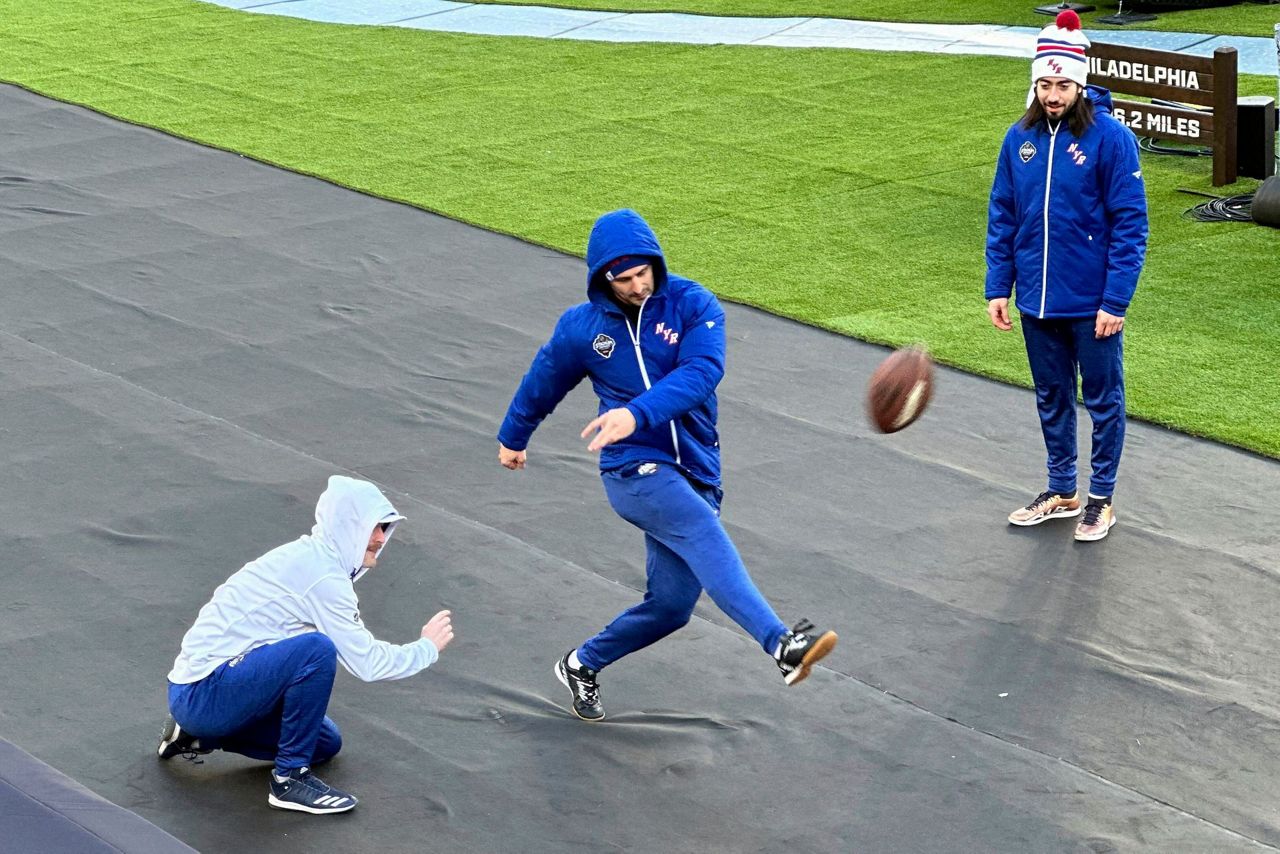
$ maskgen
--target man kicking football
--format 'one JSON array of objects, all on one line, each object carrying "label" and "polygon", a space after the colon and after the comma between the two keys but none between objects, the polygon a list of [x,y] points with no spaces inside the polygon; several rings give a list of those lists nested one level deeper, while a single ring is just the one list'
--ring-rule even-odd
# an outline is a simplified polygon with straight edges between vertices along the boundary
[{"label": "man kicking football", "polygon": [[604,667],[665,637],[688,622],[702,590],[772,657],[788,685],[798,684],[836,645],[837,635],[802,621],[789,630],[758,591],[720,520],[721,489],[715,390],[724,373],[725,315],[714,295],[696,282],[669,273],[654,231],[634,210],[618,210],[598,218],[588,242],[587,302],[566,310],[519,385],[498,435],[500,464],[513,471],[526,467],[527,445],[536,427],[582,379],[589,377],[600,402],[597,416],[582,432],[590,451],[600,451],[599,463],[606,496],[619,516],[645,532],[647,589],[643,601],[619,615],[598,634],[562,656],[555,666],[556,677],[572,691],[574,714],[586,721],[604,720],[597,676]]}]

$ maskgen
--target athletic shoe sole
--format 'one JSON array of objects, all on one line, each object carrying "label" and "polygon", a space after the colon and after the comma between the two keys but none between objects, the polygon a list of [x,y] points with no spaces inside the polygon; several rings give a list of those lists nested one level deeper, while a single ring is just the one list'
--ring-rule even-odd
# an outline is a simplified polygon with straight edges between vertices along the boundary
[{"label": "athletic shoe sole", "polygon": [[1058,510],[1025,520],[1016,520],[1011,515],[1008,519],[1009,523],[1018,526],[1034,526],[1042,523],[1050,519],[1059,518],[1072,518],[1080,515],[1083,511],[1083,506],[1079,506],[1074,509],[1064,510]]},{"label": "athletic shoe sole", "polygon": [[160,759],[167,760],[179,755],[206,755],[212,751],[204,749],[198,749],[190,746],[184,747],[177,747],[177,742],[188,737],[181,729],[180,725],[170,717],[162,731],[161,740],[157,749],[157,754]]},{"label": "athletic shoe sole", "polygon": [[576,706],[576,695],[569,683],[567,675],[564,671],[563,659],[555,663],[553,670],[558,680],[570,691],[571,697],[570,709],[576,717],[583,721],[595,723],[604,720],[606,714],[602,713],[599,717],[593,718],[585,717],[578,712]]},{"label": "athletic shoe sole", "polygon": [[285,810],[299,811],[317,815],[342,813],[352,809],[358,804],[353,798],[348,805],[328,808],[322,807],[318,808],[291,801],[283,801],[276,798],[273,793],[269,793],[269,805],[274,808]]},{"label": "athletic shoe sole", "polygon": [[[170,719],[166,724],[161,735],[161,740],[157,749],[157,754],[160,759],[168,759],[173,755],[177,755],[178,751],[171,753],[168,752],[180,735],[180,729],[178,725]],[[172,723],[172,728],[167,724]]]},{"label": "athletic shoe sole", "polygon": [[827,631],[817,639],[807,652],[798,666],[784,677],[786,684],[790,686],[797,684],[808,677],[811,668],[830,653],[835,647],[838,640],[837,634],[833,631]]},{"label": "athletic shoe sole", "polygon": [[1110,519],[1107,527],[1101,531],[1095,534],[1082,535],[1077,531],[1074,538],[1076,541],[1087,542],[1097,541],[1103,539],[1108,535],[1111,528],[1115,526],[1117,519],[1114,513]]}]

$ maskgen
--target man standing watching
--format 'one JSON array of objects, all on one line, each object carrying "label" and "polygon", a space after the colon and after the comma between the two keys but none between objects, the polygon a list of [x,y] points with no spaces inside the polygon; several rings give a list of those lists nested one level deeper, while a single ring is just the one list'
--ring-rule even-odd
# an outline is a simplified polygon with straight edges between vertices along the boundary
[{"label": "man standing watching", "polygon": [[[989,317],[996,329],[1010,331],[1009,297],[1015,291],[1047,454],[1048,487],[1027,505],[1011,512],[1009,523],[1026,527],[1054,518],[1082,516],[1075,530],[1075,540],[1092,541],[1104,538],[1116,521],[1113,498],[1125,429],[1125,398],[1122,343],[1126,312],[1143,268],[1148,231],[1145,191],[1134,134],[1112,117],[1109,91],[1086,84],[1088,41],[1075,11],[1065,11],[1039,34],[1027,111],[1005,134],[990,198],[985,291]],[[1077,493],[1077,449],[1076,422],[1077,374],[1093,427],[1088,501],[1083,505]]]},{"label": "man standing watching", "polygon": [[724,373],[725,315],[714,295],[696,282],[668,273],[662,251],[650,226],[633,210],[618,210],[599,217],[588,240],[587,302],[566,310],[520,383],[498,434],[500,463],[511,471],[525,468],[527,444],[538,425],[582,379],[589,377],[599,400],[598,416],[581,431],[590,451],[597,452],[605,493],[615,512],[645,533],[647,589],[643,601],[617,616],[605,629],[555,662],[555,675],[572,693],[574,714],[585,721],[603,720],[597,675],[604,667],[665,637],[688,622],[702,590],[773,658],[788,685],[799,683],[836,644],[836,634],[803,621],[788,630],[758,591],[720,520],[721,490],[716,388]]},{"label": "man standing watching", "polygon": [[310,769],[334,756],[342,746],[341,733],[326,712],[338,662],[365,682],[406,678],[430,666],[453,638],[450,611],[440,611],[422,628],[419,640],[400,646],[375,639],[361,620],[353,582],[373,567],[397,524],[404,519],[372,483],[334,475],[317,503],[313,531],[246,564],[217,589],[182,640],[181,650],[168,677],[170,713],[157,748],[160,759],[224,750],[275,763],[267,802],[273,807],[316,814],[345,812],[356,806],[356,797],[325,784]]}]

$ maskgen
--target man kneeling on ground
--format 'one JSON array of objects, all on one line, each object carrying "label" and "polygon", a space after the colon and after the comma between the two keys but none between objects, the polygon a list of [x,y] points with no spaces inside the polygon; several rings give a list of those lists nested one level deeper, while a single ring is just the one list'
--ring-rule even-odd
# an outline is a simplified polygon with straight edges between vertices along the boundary
[{"label": "man kneeling on ground", "polygon": [[356,806],[356,798],[321,781],[310,769],[334,757],[342,746],[340,731],[326,713],[338,661],[357,678],[370,682],[410,677],[432,664],[453,637],[449,610],[440,611],[422,628],[419,640],[401,646],[377,640],[362,623],[353,583],[375,564],[398,522],[404,520],[373,483],[334,475],[318,501],[312,533],[271,551],[241,568],[216,590],[183,639],[180,652],[168,677],[169,713],[158,748],[159,758],[210,753],[215,748],[274,763],[268,801],[272,807],[318,814],[345,812]]}]

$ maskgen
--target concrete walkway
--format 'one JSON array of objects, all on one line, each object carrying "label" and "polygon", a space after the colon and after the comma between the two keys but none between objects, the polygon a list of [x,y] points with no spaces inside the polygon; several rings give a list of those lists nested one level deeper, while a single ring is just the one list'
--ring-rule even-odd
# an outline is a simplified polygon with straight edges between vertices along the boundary
[{"label": "concrete walkway", "polygon": [[[331,23],[398,26],[428,30],[498,36],[516,36],[620,42],[660,42],[755,45],[779,47],[909,51],[1025,57],[1031,54],[1038,28],[988,25],[885,23],[809,17],[773,18],[726,17],[667,13],[621,13],[528,6],[512,6],[432,0],[206,0],[215,4],[255,13],[272,14]],[[1239,51],[1239,73],[1275,76],[1277,72],[1277,50],[1273,38],[1124,30],[1094,30],[1091,36],[1105,42],[1208,56],[1219,46],[1234,46]]]}]

